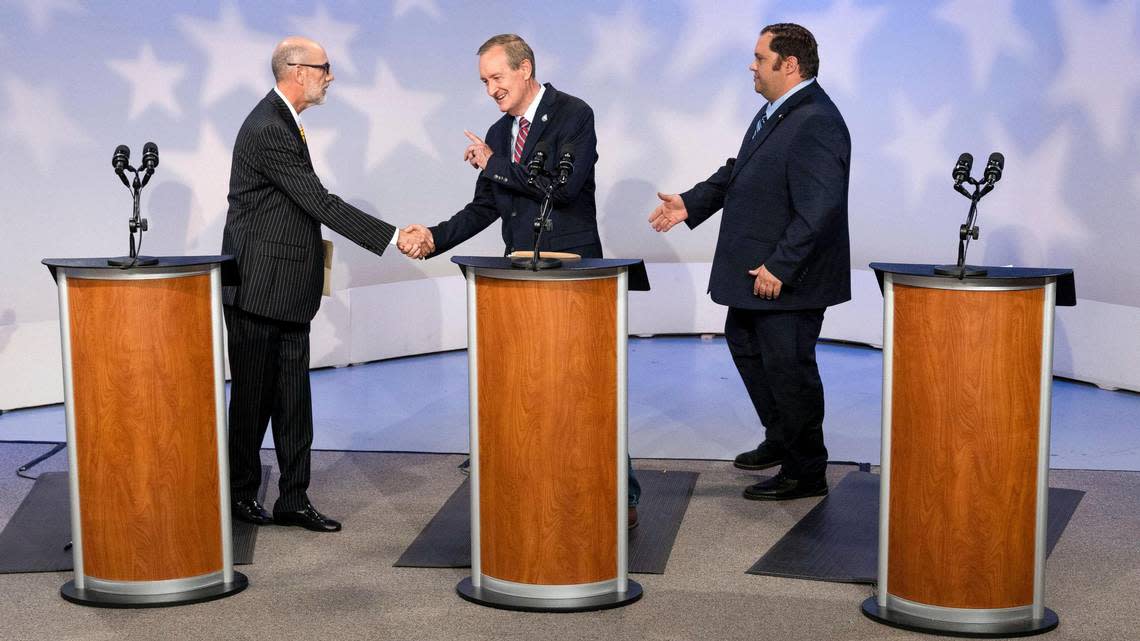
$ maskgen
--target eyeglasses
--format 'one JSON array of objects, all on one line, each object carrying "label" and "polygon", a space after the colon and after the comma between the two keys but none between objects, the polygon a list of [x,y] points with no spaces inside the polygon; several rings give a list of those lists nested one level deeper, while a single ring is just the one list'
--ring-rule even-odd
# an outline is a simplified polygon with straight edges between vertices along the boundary
[{"label": "eyeglasses", "polygon": [[331,71],[331,62],[327,62],[322,64],[292,63],[285,63],[289,66],[301,66],[322,69],[327,76]]}]

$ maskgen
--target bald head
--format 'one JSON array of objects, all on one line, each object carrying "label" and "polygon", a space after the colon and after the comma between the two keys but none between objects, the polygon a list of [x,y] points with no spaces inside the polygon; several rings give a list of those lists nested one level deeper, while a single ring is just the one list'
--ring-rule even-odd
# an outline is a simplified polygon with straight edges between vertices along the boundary
[{"label": "bald head", "polygon": [[285,77],[289,70],[289,63],[305,62],[310,58],[316,59],[326,57],[323,49],[316,41],[300,36],[289,36],[276,45],[271,60],[271,67],[275,80],[279,82]]}]

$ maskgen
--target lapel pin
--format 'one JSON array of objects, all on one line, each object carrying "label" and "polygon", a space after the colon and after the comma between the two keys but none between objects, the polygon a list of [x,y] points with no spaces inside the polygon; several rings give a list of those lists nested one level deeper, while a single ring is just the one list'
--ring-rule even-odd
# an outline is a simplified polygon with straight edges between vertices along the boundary
[{"label": "lapel pin", "polygon": [[541,118],[541,121],[545,123],[548,119],[548,115],[547,114],[543,114]]}]

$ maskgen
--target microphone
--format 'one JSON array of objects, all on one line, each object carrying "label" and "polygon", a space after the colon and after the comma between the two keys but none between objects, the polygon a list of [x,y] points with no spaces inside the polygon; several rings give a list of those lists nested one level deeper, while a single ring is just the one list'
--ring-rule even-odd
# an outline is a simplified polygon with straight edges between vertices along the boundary
[{"label": "microphone", "polygon": [[989,156],[987,165],[984,171],[984,179],[987,184],[991,186],[1001,179],[1004,166],[1004,156],[998,152],[994,152]]},{"label": "microphone", "polygon": [[148,142],[143,146],[142,153],[142,158],[141,169],[145,169],[146,173],[141,184],[145,186],[153,174],[155,169],[159,164],[159,158],[157,145],[152,142]]},{"label": "microphone", "polygon": [[539,141],[536,146],[534,155],[527,165],[528,182],[533,182],[534,180],[543,169],[545,164],[546,158],[549,153],[549,144],[545,141]]},{"label": "microphone", "polygon": [[112,165],[116,173],[120,178],[124,185],[130,186],[124,172],[129,166],[130,149],[125,145],[118,145],[114,151],[112,159]]},{"label": "microphone", "polygon": [[562,147],[562,151],[559,158],[557,166],[558,174],[558,182],[561,186],[566,184],[570,175],[574,169],[574,156],[573,151],[574,149],[573,144],[568,143]]},{"label": "microphone", "polygon": [[969,179],[973,161],[973,156],[969,153],[962,153],[959,157],[955,166],[952,172],[952,176],[956,184],[960,184]]}]

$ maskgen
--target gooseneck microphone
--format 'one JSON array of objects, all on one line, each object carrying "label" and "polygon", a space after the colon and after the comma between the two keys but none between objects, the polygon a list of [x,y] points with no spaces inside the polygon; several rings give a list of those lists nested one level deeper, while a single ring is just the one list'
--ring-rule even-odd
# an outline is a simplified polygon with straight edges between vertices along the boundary
[{"label": "gooseneck microphone", "polygon": [[550,152],[550,147],[548,141],[539,141],[536,146],[534,154],[527,165],[527,180],[528,184],[534,184],[535,180],[544,169],[546,159]]},{"label": "gooseneck microphone", "polygon": [[118,145],[113,152],[112,165],[115,171],[125,186],[130,187],[129,182],[124,172],[131,166],[129,164],[130,150],[126,145]]},{"label": "gooseneck microphone", "polygon": [[559,185],[565,185],[574,169],[574,145],[569,143],[562,147],[557,166],[558,176],[557,180]]},{"label": "gooseneck microphone", "polygon": [[952,172],[952,177],[957,185],[969,180],[973,162],[973,158],[971,154],[967,152],[960,155]]},{"label": "gooseneck microphone", "polygon": [[140,168],[146,172],[141,184],[145,186],[153,174],[155,169],[159,164],[159,157],[157,145],[152,142],[148,142],[143,146],[142,153],[142,160]]}]

